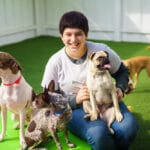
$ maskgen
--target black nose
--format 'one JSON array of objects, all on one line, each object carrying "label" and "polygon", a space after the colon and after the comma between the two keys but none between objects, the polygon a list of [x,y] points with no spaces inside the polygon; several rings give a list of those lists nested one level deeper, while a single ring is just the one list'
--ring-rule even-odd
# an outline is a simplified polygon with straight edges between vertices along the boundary
[{"label": "black nose", "polygon": [[108,58],[106,57],[105,56],[104,63],[105,64],[109,64],[110,63]]}]

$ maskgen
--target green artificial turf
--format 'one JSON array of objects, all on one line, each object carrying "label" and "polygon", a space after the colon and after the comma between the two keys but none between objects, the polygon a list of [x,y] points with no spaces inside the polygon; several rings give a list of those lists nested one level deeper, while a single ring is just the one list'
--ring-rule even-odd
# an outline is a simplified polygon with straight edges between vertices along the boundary
[{"label": "green artificial turf", "polygon": [[[8,52],[11,54],[19,61],[23,68],[22,73],[26,79],[33,87],[36,93],[43,91],[40,85],[45,65],[47,62],[49,57],[63,46],[63,44],[59,38],[52,37],[48,36],[44,36],[42,37],[35,38],[33,39],[29,39],[21,42],[0,47],[0,51]],[[143,69],[139,77],[139,81],[136,87],[132,93],[124,97],[124,102],[128,105],[132,107],[132,112],[139,124],[140,129],[138,134],[135,140],[131,146],[129,150],[145,150],[150,149],[150,143],[149,145],[150,137],[150,114],[149,116],[150,110],[150,79],[147,75]],[[144,43],[118,42],[104,41],[95,41],[97,42],[101,42],[105,43],[113,49],[120,55],[121,59],[125,59],[139,55],[150,55],[150,51],[146,50],[148,44]],[[14,123],[10,118],[10,111],[8,114],[8,123],[6,135],[4,141],[0,142],[0,150],[10,149],[15,150],[19,148],[19,130],[15,130],[12,128]],[[78,146],[73,150],[81,150],[83,149],[90,150],[90,146],[84,141],[80,139],[69,133],[71,140]],[[50,150],[55,150],[56,148],[53,140],[43,146],[47,147]],[[70,149],[66,145],[62,133],[59,133],[59,136],[65,150]],[[1,126],[1,119],[0,121],[0,128]],[[1,127],[0,130],[1,132]]]}]

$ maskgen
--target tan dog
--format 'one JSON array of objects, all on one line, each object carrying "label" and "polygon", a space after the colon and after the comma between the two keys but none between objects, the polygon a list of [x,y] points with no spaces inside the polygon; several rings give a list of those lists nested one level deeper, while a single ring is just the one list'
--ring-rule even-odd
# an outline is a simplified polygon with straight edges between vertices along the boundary
[{"label": "tan dog", "polygon": [[2,141],[4,137],[6,132],[6,128],[7,124],[6,125],[7,119],[7,109],[16,114],[19,115],[20,131],[20,143],[22,147],[26,147],[26,145],[24,137],[24,124],[26,117],[26,111],[30,112],[30,110],[28,109],[26,109],[28,105],[32,98],[33,91],[31,86],[27,83],[21,73],[21,67],[20,65],[14,57],[9,54],[5,52],[0,52],[0,77],[2,82],[0,88],[0,104],[1,108],[2,124],[2,128],[0,136],[0,141]]},{"label": "tan dog", "polygon": [[108,56],[108,53],[104,51],[100,51],[96,53],[94,53],[90,56],[88,73],[87,80],[87,85],[90,92],[90,101],[84,101],[83,104],[83,108],[86,113],[88,113],[85,117],[85,118],[90,117],[91,120],[96,120],[100,114],[100,118],[104,119],[108,123],[108,127],[111,133],[114,134],[114,132],[112,128],[110,128],[110,127],[112,123],[115,119],[120,122],[123,118],[123,117],[120,111],[117,97],[116,93],[116,89],[111,76],[108,70],[110,67]]},{"label": "tan dog", "polygon": [[[146,69],[148,75],[150,78],[150,57],[148,56],[136,56],[138,57],[134,57],[124,60],[123,61],[124,65],[128,68],[130,73],[129,88],[133,88],[131,90],[136,87],[138,80],[139,75],[142,70],[145,69]],[[133,84],[133,87],[130,86]]]}]

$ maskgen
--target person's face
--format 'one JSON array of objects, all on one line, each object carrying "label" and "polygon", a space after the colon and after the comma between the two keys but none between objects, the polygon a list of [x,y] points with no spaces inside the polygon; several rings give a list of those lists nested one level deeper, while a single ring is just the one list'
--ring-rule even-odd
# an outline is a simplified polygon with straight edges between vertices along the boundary
[{"label": "person's face", "polygon": [[83,31],[84,30],[82,30],[78,28],[66,28],[61,36],[61,38],[68,51],[73,52],[77,52],[75,53],[82,51],[83,48],[84,50],[85,46],[85,42],[87,38],[87,37]]}]

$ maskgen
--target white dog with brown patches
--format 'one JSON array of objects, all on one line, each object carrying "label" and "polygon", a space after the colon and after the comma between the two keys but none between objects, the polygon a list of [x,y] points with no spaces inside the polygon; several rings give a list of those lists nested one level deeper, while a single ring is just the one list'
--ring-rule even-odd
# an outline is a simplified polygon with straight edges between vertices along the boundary
[{"label": "white dog with brown patches", "polygon": [[27,108],[27,106],[31,100],[33,95],[33,91],[31,86],[27,83],[21,73],[21,67],[14,57],[13,57],[8,53],[4,52],[0,52],[0,77],[2,82],[0,88],[0,100],[1,110],[2,124],[2,128],[0,136],[0,141],[2,141],[5,135],[6,129],[7,123],[6,125],[7,117],[7,109],[8,109],[15,114],[19,115],[20,131],[20,143],[22,147],[26,147],[26,145],[24,137],[24,125],[26,117],[26,112],[30,110],[25,109]]}]

